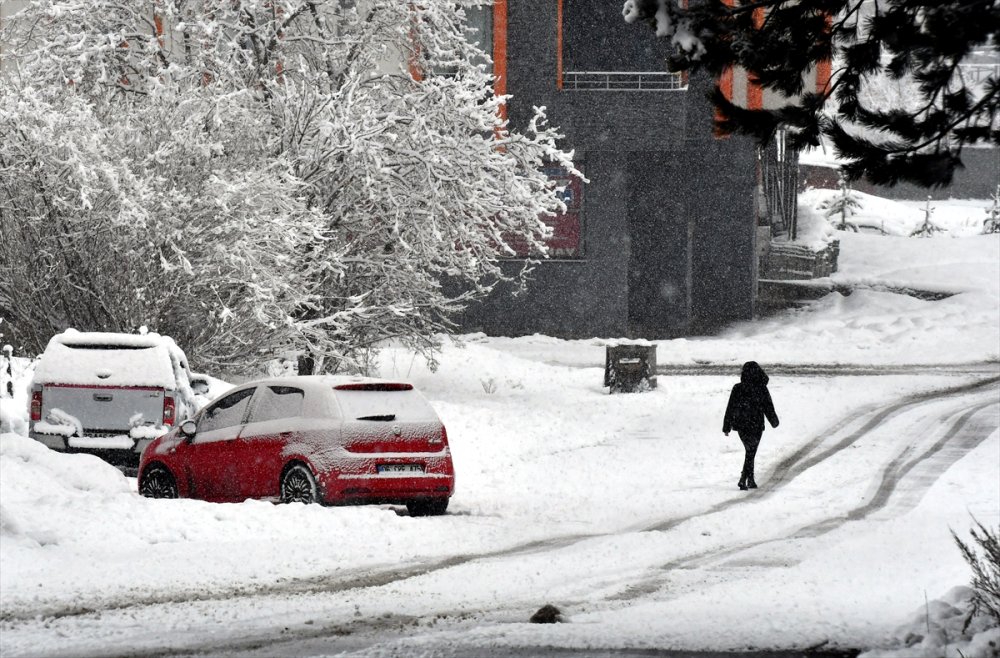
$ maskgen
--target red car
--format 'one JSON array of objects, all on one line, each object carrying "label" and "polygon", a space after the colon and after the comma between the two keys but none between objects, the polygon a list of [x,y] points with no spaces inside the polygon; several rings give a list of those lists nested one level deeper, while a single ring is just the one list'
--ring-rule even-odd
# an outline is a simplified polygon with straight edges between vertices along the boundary
[{"label": "red car", "polygon": [[139,490],[142,495],[157,498],[189,497],[218,502],[236,502],[252,498],[276,501],[333,504],[368,503],[404,504],[413,516],[444,514],[454,489],[454,470],[445,427],[427,401],[408,383],[359,378],[304,376],[257,381],[239,386],[145,448],[139,465]]}]

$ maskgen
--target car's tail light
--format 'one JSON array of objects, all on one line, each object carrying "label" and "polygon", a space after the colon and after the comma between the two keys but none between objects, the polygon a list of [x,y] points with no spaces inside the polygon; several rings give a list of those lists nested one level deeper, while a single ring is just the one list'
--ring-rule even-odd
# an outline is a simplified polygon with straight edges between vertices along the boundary
[{"label": "car's tail light", "polygon": [[442,443],[446,446],[448,446],[448,440],[446,427],[442,425],[441,430],[441,439]]},{"label": "car's tail light", "polygon": [[30,405],[30,415],[32,421],[41,421],[42,403],[42,390],[32,392],[32,395]]},{"label": "car's tail light", "polygon": [[175,421],[175,402],[174,398],[165,395],[163,406],[163,415],[162,424],[165,426],[173,426]]}]

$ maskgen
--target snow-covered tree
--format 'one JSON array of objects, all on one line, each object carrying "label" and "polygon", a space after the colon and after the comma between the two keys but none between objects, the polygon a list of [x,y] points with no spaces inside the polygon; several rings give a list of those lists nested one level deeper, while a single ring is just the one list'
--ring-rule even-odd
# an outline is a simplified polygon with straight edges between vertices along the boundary
[{"label": "snow-covered tree", "polygon": [[838,194],[827,201],[822,206],[825,210],[825,217],[838,219],[835,228],[842,231],[849,230],[858,231],[858,226],[848,221],[850,217],[856,214],[861,204],[845,176],[841,174],[839,178]]},{"label": "snow-covered tree", "polygon": [[931,217],[935,209],[931,205],[931,198],[929,195],[923,210],[924,216],[922,223],[915,230],[911,232],[910,237],[930,237],[939,232],[943,232],[943,229],[931,221]]},{"label": "snow-covered tree", "polygon": [[992,203],[985,209],[987,216],[984,222],[983,234],[987,234],[1000,233],[1000,185],[998,185],[996,191],[991,195]]},{"label": "snow-covered tree", "polygon": [[541,257],[548,229],[541,218],[563,207],[541,166],[552,162],[573,170],[570,155],[557,148],[557,132],[546,126],[542,110],[520,133],[507,126],[492,88],[487,55],[474,46],[463,8],[479,2],[371,0],[363,3],[290,0],[240,0],[226,3],[39,0],[5,22],[0,127],[16,139],[0,141],[0,220],[5,238],[0,249],[0,273],[7,274],[30,262],[35,274],[0,279],[0,309],[36,346],[61,325],[120,330],[144,323],[186,345],[196,365],[247,366],[280,349],[308,350],[326,370],[364,367],[370,350],[390,337],[432,354],[437,333],[451,329],[450,316],[503,280],[525,281],[527,269],[508,276],[497,262],[526,241]]},{"label": "snow-covered tree", "polygon": [[[0,147],[0,295],[13,332],[30,347],[39,350],[53,333],[67,326],[124,332],[146,323],[185,342],[195,359],[205,365],[237,364],[258,357],[256,350],[289,333],[287,301],[294,295],[293,281],[281,273],[292,264],[290,251],[312,235],[311,215],[296,197],[295,182],[285,171],[265,178],[266,168],[242,169],[251,157],[268,157],[268,150],[222,153],[222,146],[251,145],[244,135],[256,113],[239,113],[239,97],[228,96],[203,107],[165,89],[157,91],[157,104],[117,113],[59,85],[28,87],[11,80],[0,100],[0,131],[9,136]],[[210,118],[220,112],[234,120],[209,127]]]}]

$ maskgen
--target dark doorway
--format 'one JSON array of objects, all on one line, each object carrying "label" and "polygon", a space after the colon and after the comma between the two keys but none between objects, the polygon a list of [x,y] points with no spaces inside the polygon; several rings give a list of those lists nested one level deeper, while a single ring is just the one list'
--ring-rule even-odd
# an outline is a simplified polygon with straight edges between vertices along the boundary
[{"label": "dark doorway", "polygon": [[629,304],[628,331],[631,338],[665,338],[682,334],[689,316],[691,270],[690,265],[690,233],[680,203],[666,202],[656,205],[646,205],[630,215],[629,227],[630,247],[628,277]]}]

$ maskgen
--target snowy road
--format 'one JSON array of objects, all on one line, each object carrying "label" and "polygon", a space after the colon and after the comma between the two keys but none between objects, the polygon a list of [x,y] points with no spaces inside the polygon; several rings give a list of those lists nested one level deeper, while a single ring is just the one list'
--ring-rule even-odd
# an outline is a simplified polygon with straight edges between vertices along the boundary
[{"label": "snowy road", "polygon": [[[775,624],[794,624],[794,618],[768,619],[767,606],[747,614],[746,601],[762,596],[797,606],[817,600],[834,574],[816,574],[809,564],[884,523],[905,517],[964,458],[984,449],[991,453],[1000,433],[1000,378],[993,376],[856,408],[802,440],[759,476],[762,489],[707,499],[678,515],[663,511],[643,521],[594,532],[567,533],[562,525],[543,537],[500,547],[381,566],[341,570],[323,577],[294,578],[259,587],[197,592],[131,592],[127,598],[105,600],[95,609],[88,605],[6,612],[1,629],[5,656],[322,655],[354,650],[367,655],[394,655],[419,650],[441,655],[511,648],[527,651],[546,646],[640,650],[647,646],[693,646],[690,639],[712,630],[695,620],[707,610],[775,635]],[[783,645],[813,646],[828,642],[841,647],[860,632],[848,623],[839,636],[835,624],[826,638],[785,629]],[[574,623],[548,626],[524,625],[527,614],[549,601],[568,611]],[[454,536],[481,534],[482,517],[458,512],[433,521]],[[656,619],[686,618],[683,632],[639,630],[649,618],[632,610],[656,609]],[[659,430],[633,428],[631,441],[654,441]],[[867,556],[873,570],[894,559],[890,554]],[[816,580],[803,583],[803,566]]]}]

